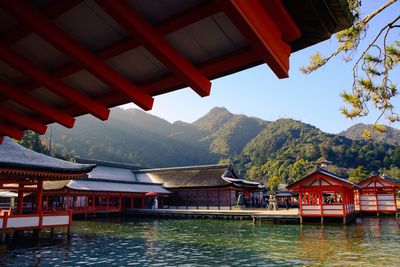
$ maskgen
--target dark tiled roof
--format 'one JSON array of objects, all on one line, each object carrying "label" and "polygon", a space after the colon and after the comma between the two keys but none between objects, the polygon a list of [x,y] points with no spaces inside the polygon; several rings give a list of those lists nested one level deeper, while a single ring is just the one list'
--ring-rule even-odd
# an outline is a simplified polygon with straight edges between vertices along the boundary
[{"label": "dark tiled roof", "polygon": [[98,192],[114,192],[135,193],[139,193],[156,192],[162,194],[172,194],[172,192],[164,188],[162,185],[153,183],[144,183],[119,181],[100,179],[86,179],[82,180],[77,180],[55,181],[44,181],[44,190],[58,190],[66,188],[73,190],[83,191]]},{"label": "dark tiled roof", "polygon": [[150,177],[153,182],[158,183],[162,183],[167,188],[176,188],[199,187],[218,187],[231,185],[232,183],[228,182],[221,177],[227,170],[229,167],[229,165],[215,165],[213,166],[209,166],[189,167],[157,169],[145,170],[143,171]]},{"label": "dark tiled roof", "polygon": [[119,168],[133,170],[146,169],[146,168],[134,165],[121,163],[105,161],[100,160],[90,159],[77,158],[76,161],[76,162],[84,164],[94,164],[100,166],[110,167],[115,168]]},{"label": "dark tiled roof", "polygon": [[[203,187],[213,187],[236,186],[240,186],[244,185],[257,187],[259,183],[245,183],[248,181],[238,178],[230,164],[218,164],[216,165],[190,166],[186,167],[163,168],[155,169],[149,169],[134,171],[139,181],[143,179],[143,176],[155,183],[162,183],[167,188],[180,188]],[[230,181],[229,179],[225,179],[221,176],[232,178],[236,181]]]},{"label": "dark tiled roof", "polygon": [[77,173],[86,173],[91,171],[96,165],[92,164],[82,164],[74,163],[58,159],[42,154],[36,152],[26,148],[16,143],[9,138],[5,137],[3,142],[0,146],[0,168],[12,168],[28,170],[38,170],[52,172]]}]

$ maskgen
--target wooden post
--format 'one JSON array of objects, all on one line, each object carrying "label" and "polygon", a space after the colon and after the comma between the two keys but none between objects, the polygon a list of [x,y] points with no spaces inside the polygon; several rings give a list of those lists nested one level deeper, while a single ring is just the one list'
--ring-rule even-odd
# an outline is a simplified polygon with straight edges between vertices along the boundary
[{"label": "wooden post", "polygon": [[23,190],[24,186],[23,184],[19,184],[18,192],[17,207],[17,214],[22,214],[23,212]]},{"label": "wooden post", "polygon": [[220,210],[220,190],[217,190],[217,196],[218,206],[218,210]]},{"label": "wooden post", "polygon": [[109,208],[109,193],[106,193],[106,209],[108,212]]},{"label": "wooden post", "polygon": [[46,206],[45,210],[48,211],[49,209],[49,196],[50,195],[46,194],[46,204],[45,208]]},{"label": "wooden post", "polygon": [[69,191],[67,192],[66,201],[65,209],[67,212],[70,208],[70,196]]},{"label": "wooden post", "polygon": [[72,210],[70,210],[68,211],[69,215],[69,221],[67,231],[67,235],[69,238],[71,233],[72,217]]},{"label": "wooden post", "polygon": [[38,213],[39,214],[42,210],[42,201],[43,185],[43,180],[38,180],[37,187],[37,191],[36,208],[36,213]]},{"label": "wooden post", "polygon": [[196,197],[197,211],[199,208],[199,192],[200,191],[196,190]]}]

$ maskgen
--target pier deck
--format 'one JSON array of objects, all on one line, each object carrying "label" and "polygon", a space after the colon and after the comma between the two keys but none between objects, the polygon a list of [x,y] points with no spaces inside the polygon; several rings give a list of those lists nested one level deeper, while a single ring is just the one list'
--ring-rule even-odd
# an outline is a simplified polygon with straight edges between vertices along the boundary
[{"label": "pier deck", "polygon": [[272,221],[276,222],[287,221],[296,221],[296,222],[300,220],[298,209],[280,210],[272,211],[264,209],[245,209],[223,210],[209,210],[187,209],[129,209],[124,212],[129,215],[137,215],[157,217],[178,218],[199,218],[222,219],[244,219],[253,220],[254,222],[261,221]]}]

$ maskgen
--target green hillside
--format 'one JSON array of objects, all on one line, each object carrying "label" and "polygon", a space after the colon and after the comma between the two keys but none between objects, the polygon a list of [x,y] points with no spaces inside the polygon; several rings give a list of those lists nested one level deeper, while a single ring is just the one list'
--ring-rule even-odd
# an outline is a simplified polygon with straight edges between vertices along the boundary
[{"label": "green hillside", "polygon": [[341,135],[354,140],[364,140],[363,133],[366,130],[370,132],[371,134],[371,139],[376,142],[392,144],[393,145],[399,145],[400,143],[400,130],[393,128],[386,127],[387,131],[385,132],[378,132],[374,130],[373,129],[372,125],[364,124],[360,123],[354,125],[346,130],[340,133],[340,135]]},{"label": "green hillside", "polygon": [[[233,162],[240,175],[249,179],[264,181],[273,178],[280,182],[298,179],[314,168],[318,159],[325,158],[333,162],[332,170],[340,175],[347,176],[358,172],[367,174],[381,170],[399,170],[400,162],[400,147],[373,140],[353,140],[344,136],[324,133],[314,126],[290,119],[281,119],[274,122],[268,122],[257,118],[233,114],[224,108],[215,108],[194,123],[176,122],[172,124],[165,120],[136,109],[125,110],[114,108],[108,121],[100,121],[88,115],[78,118],[74,129],[67,129],[58,125],[52,125],[52,142],[66,151],[73,151],[81,157],[127,163],[148,167],[160,167],[208,164],[223,162]],[[48,142],[50,130],[44,139]],[[363,168],[355,170],[359,165]]]}]

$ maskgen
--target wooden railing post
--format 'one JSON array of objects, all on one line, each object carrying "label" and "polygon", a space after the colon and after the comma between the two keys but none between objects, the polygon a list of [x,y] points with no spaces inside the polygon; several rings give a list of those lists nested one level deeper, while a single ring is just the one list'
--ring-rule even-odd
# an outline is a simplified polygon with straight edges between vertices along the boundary
[{"label": "wooden railing post", "polygon": [[6,229],[7,227],[9,214],[8,212],[4,212],[3,217],[3,229]]},{"label": "wooden railing post", "polygon": [[41,229],[43,225],[43,213],[42,209],[39,213],[39,229]]}]

